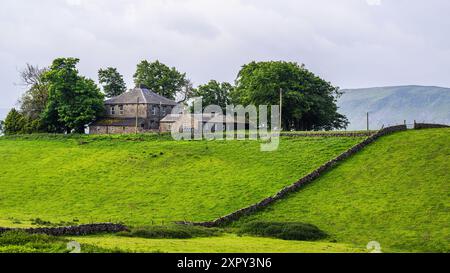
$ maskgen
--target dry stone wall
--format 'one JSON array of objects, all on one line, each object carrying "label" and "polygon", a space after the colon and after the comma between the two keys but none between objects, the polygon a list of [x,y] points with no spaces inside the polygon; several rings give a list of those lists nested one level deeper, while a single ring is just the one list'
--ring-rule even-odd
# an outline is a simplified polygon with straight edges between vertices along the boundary
[{"label": "dry stone wall", "polygon": [[104,223],[99,223],[95,224],[87,224],[75,226],[61,227],[53,227],[31,228],[6,228],[0,227],[0,233],[16,230],[21,230],[31,234],[44,234],[56,236],[73,236],[94,234],[101,233],[114,233],[128,230],[128,228],[122,224]]},{"label": "dry stone wall", "polygon": [[437,124],[421,123],[414,123],[414,129],[422,129],[439,128],[449,128],[450,126],[441,124]]},{"label": "dry stone wall", "polygon": [[378,131],[378,132],[372,135],[335,158],[327,162],[312,172],[302,178],[293,184],[286,187],[273,196],[264,199],[258,203],[252,205],[238,210],[225,216],[219,218],[213,221],[204,222],[188,223],[183,224],[189,224],[210,227],[219,226],[237,220],[243,216],[251,214],[285,197],[289,194],[296,191],[304,185],[314,180],[340,162],[363,149],[366,146],[378,139],[379,137],[390,134],[395,132],[408,130],[407,129],[406,125],[399,125],[397,126],[387,127]]}]

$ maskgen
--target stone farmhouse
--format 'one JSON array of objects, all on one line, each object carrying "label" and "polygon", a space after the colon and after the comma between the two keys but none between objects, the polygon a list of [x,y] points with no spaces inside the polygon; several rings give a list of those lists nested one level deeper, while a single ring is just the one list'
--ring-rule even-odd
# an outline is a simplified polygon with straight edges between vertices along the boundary
[{"label": "stone farmhouse", "polygon": [[213,132],[220,129],[227,130],[238,128],[238,124],[248,128],[248,122],[242,122],[237,120],[232,116],[217,114],[206,113],[202,114],[191,114],[187,113],[181,114],[171,114],[172,110],[178,103],[153,92],[145,88],[134,88],[118,96],[108,99],[104,102],[105,106],[105,112],[102,117],[89,125],[89,134],[123,134],[153,132],[169,132],[174,128],[185,132],[188,131],[196,132],[200,131],[204,128]]},{"label": "stone farmhouse", "polygon": [[159,132],[160,121],[167,115],[170,114],[173,108],[178,103],[144,88],[134,88],[118,96],[105,100],[105,112],[103,117],[89,125],[89,134],[121,134],[149,132]]}]

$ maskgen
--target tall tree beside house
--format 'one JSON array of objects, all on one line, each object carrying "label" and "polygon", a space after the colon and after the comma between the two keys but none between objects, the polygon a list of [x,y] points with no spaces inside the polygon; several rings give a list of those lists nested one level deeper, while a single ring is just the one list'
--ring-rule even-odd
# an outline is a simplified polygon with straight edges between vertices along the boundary
[{"label": "tall tree beside house", "polygon": [[233,89],[233,87],[230,83],[224,82],[220,83],[215,80],[210,80],[207,84],[201,85],[194,91],[194,96],[202,97],[203,110],[207,105],[216,105],[220,106],[224,111],[227,105],[231,102],[229,96]]},{"label": "tall tree beside house", "polygon": [[137,87],[145,87],[149,89],[158,94],[170,99],[175,99],[177,94],[185,92],[186,87],[189,86],[189,81],[186,77],[186,74],[180,72],[174,67],[171,68],[164,64],[158,61],[153,62],[149,62],[146,60],[142,60],[137,66],[136,72],[134,75],[134,82]]},{"label": "tall tree beside house", "polygon": [[117,96],[125,92],[126,90],[126,85],[123,79],[123,76],[118,72],[116,68],[110,67],[105,68],[107,69],[101,69],[98,71],[98,75],[99,81],[103,88],[105,95],[109,98]]},{"label": "tall tree beside house", "polygon": [[322,130],[341,129],[345,128],[348,124],[347,118],[337,112],[336,100],[341,94],[338,87],[334,87],[328,82],[313,74],[303,66],[293,62],[273,61],[267,62],[252,62],[243,66],[239,72],[236,81],[236,87],[231,95],[233,102],[245,105],[251,104],[260,105],[279,105],[280,90],[282,90],[283,101],[282,114],[282,127],[286,130],[290,129],[303,130]]},{"label": "tall tree beside house", "polygon": [[104,110],[103,102],[104,96],[100,91],[94,81],[79,75],[76,66],[80,59],[73,58],[59,58],[54,60],[48,71],[44,75],[44,79],[49,85],[49,94],[47,106],[43,114],[43,120],[49,131],[56,132],[76,132],[80,133],[84,132],[85,125],[95,120]]}]

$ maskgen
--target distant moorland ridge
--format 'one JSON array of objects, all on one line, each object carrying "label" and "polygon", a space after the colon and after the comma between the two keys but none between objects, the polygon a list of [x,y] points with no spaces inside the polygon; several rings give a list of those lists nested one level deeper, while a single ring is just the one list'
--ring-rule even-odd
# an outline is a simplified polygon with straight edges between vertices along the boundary
[{"label": "distant moorland ridge", "polygon": [[378,129],[385,126],[403,123],[405,119],[409,123],[415,122],[413,121],[446,124],[450,124],[450,88],[437,87],[431,86],[403,86],[381,87],[354,89],[343,89],[344,94],[338,99],[339,113],[346,115],[350,122],[349,130],[366,129],[366,113],[369,112],[369,121],[371,129]]}]

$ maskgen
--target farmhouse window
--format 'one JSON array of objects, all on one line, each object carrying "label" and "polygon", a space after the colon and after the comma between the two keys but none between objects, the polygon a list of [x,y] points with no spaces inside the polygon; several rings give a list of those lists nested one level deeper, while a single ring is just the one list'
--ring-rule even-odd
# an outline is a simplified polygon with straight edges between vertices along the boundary
[{"label": "farmhouse window", "polygon": [[162,107],[161,112],[162,110],[162,115],[165,116],[166,114],[166,108],[164,107]]},{"label": "farmhouse window", "polygon": [[112,108],[110,109],[111,115],[115,115],[115,106],[114,105],[110,107]]},{"label": "farmhouse window", "polygon": [[157,113],[157,106],[153,106],[152,109],[152,115],[156,115]]},{"label": "farmhouse window", "polygon": [[123,105],[119,105],[119,115],[124,115],[124,106]]}]

